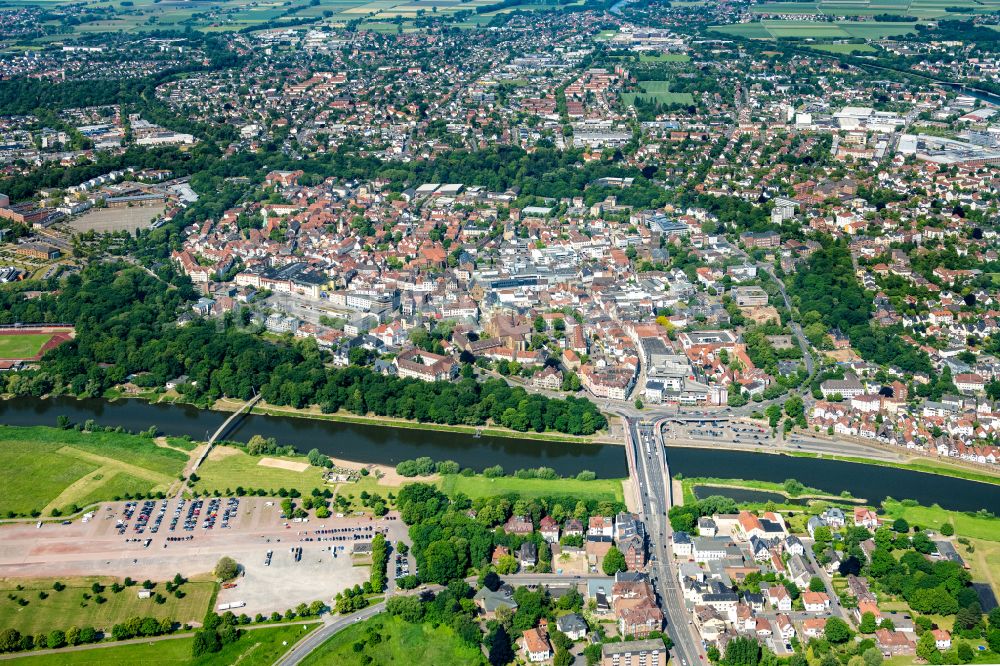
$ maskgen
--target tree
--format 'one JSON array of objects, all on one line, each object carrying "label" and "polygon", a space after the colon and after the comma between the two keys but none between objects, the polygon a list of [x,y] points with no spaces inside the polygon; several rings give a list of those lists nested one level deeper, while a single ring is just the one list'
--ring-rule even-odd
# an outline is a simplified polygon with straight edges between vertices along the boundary
[{"label": "tree", "polygon": [[20,649],[22,638],[21,634],[16,630],[12,628],[7,628],[0,631],[0,653],[12,652]]},{"label": "tree", "polygon": [[776,404],[771,404],[765,410],[765,416],[768,418],[770,427],[773,428],[777,427],[781,417],[782,411],[781,406]]},{"label": "tree", "polygon": [[862,656],[865,662],[866,666],[880,666],[883,662],[883,656],[880,650],[876,647],[870,647],[863,652]]},{"label": "tree", "polygon": [[519,562],[515,556],[508,554],[498,558],[496,565],[497,572],[502,575],[508,575],[516,573],[519,567]]},{"label": "tree", "polygon": [[46,644],[49,649],[53,649],[60,648],[66,645],[66,636],[64,632],[60,630],[53,630],[48,635],[46,639]]},{"label": "tree", "polygon": [[825,592],[825,585],[822,579],[818,576],[814,576],[810,579],[809,586],[809,590],[812,592]]},{"label": "tree", "polygon": [[974,658],[974,653],[970,645],[963,641],[957,644],[956,653],[960,662],[965,663],[970,663]]},{"label": "tree", "polygon": [[846,622],[838,617],[831,617],[827,619],[825,626],[825,638],[832,643],[839,644],[844,643],[851,639],[852,632]]},{"label": "tree", "polygon": [[509,635],[501,624],[493,633],[490,642],[490,646],[488,659],[491,666],[505,666],[515,659],[515,654],[511,647]]},{"label": "tree", "polygon": [[873,634],[877,628],[877,622],[874,613],[867,611],[862,616],[859,626],[859,631],[864,634]]},{"label": "tree", "polygon": [[611,546],[605,555],[602,562],[602,569],[605,575],[612,576],[618,572],[627,570],[625,558],[621,551],[616,546]]},{"label": "tree", "polygon": [[940,663],[940,651],[937,649],[935,639],[932,632],[926,632],[917,640],[916,651],[916,655],[930,663]]},{"label": "tree", "polygon": [[214,573],[217,578],[222,581],[227,581],[236,577],[239,572],[239,565],[235,560],[227,556],[223,556],[217,563],[214,570]]},{"label": "tree", "polygon": [[909,532],[910,528],[908,522],[904,518],[900,517],[893,521],[892,527],[895,532],[905,534]]},{"label": "tree", "polygon": [[483,577],[483,587],[495,592],[500,586],[502,582],[497,573],[491,570]]},{"label": "tree", "polygon": [[556,650],[553,662],[554,666],[568,666],[574,662],[574,656],[566,649],[561,648]]},{"label": "tree", "polygon": [[956,533],[953,524],[950,522],[946,522],[941,525],[940,531],[943,536],[952,536]]},{"label": "tree", "polygon": [[759,643],[755,639],[747,637],[737,637],[729,642],[726,646],[725,654],[721,662],[726,666],[757,666],[760,660],[761,654],[761,648]]},{"label": "tree", "polygon": [[459,564],[454,545],[450,541],[438,540],[429,544],[424,553],[424,565],[421,571],[421,578],[426,582],[446,584],[451,580],[460,576],[463,572],[459,570]]},{"label": "tree", "polygon": [[797,419],[804,414],[804,404],[802,398],[796,394],[787,399],[784,404],[785,413],[793,420]]}]

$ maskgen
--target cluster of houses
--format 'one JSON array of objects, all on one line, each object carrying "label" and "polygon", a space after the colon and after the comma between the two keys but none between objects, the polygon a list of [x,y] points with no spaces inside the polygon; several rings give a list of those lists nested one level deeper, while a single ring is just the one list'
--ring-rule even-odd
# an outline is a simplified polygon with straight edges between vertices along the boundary
[{"label": "cluster of houses", "polygon": [[[646,574],[641,572],[620,572],[613,577],[588,578],[585,599],[594,602],[594,616],[600,620],[616,617],[618,635],[627,640],[602,646],[602,666],[666,666],[667,652],[662,641],[649,635],[663,629],[663,613],[655,606],[653,589]],[[519,642],[522,655],[528,663],[543,663],[555,656],[550,634],[551,628],[544,618],[538,626],[525,631]],[[515,611],[518,606],[514,598],[514,588],[506,583],[493,590],[484,587],[473,598],[488,619],[494,617],[499,607]],[[554,627],[575,641],[590,637],[590,628],[585,618],[576,612],[557,617]],[[558,598],[577,588],[575,583],[554,583],[546,587],[553,598]]]},{"label": "cluster of houses", "polygon": [[[915,406],[908,401],[909,389],[899,381],[883,384],[873,384],[853,374],[847,374],[844,379],[825,380],[819,387],[825,399],[815,402],[809,413],[809,424],[841,437],[855,437],[903,448],[928,455],[957,459],[978,464],[995,465],[1000,463],[1000,448],[991,442],[1000,434],[1000,411],[992,401],[973,395],[943,395],[939,401],[923,400]],[[977,375],[958,375],[953,378],[959,390],[969,393],[982,389],[984,380]]]},{"label": "cluster of houses", "polygon": [[[564,554],[572,556],[586,557],[590,571],[598,571],[607,553],[614,545],[623,554],[628,571],[643,571],[646,565],[646,535],[644,523],[634,515],[626,512],[621,512],[614,516],[591,516],[586,526],[581,520],[573,517],[566,520],[562,526],[550,516],[544,516],[539,522],[538,532],[552,550],[555,559]],[[506,546],[496,546],[492,556],[493,563],[497,564],[499,558],[514,554],[522,568],[535,566],[539,560],[535,542],[525,541],[513,554]],[[506,534],[528,537],[536,530],[530,516],[512,515],[502,527]],[[560,543],[561,537],[577,537],[582,540],[582,547]]]},{"label": "cluster of houses", "polygon": [[[791,533],[783,517],[778,513],[766,512],[758,516],[748,510],[737,514],[702,517],[697,524],[697,535],[679,532],[673,534],[672,551],[678,562],[678,575],[686,605],[702,639],[724,651],[728,642],[739,636],[753,636],[779,655],[792,653],[791,640],[824,637],[827,620],[836,616],[859,624],[864,613],[872,611],[878,623],[888,616],[893,625],[879,628],[875,636],[878,647],[887,655],[914,654],[916,640],[914,624],[907,614],[881,612],[865,578],[848,575],[848,593],[857,600],[857,607],[849,611],[842,607],[832,586],[830,575],[838,570],[841,559],[832,548],[827,552],[829,562],[821,566],[801,538]],[[880,523],[878,515],[869,507],[856,507],[849,517],[841,508],[829,507],[822,514],[810,517],[807,524],[808,538],[812,538],[817,528],[827,526],[835,531],[850,524],[876,529]],[[742,584],[750,574],[774,574],[774,582],[760,582],[758,594]],[[935,635],[942,645],[951,641],[946,631],[938,631]],[[867,556],[875,549],[871,540],[860,545]],[[811,589],[816,578],[823,582],[824,590]],[[794,584],[798,599],[794,599],[788,584]]]}]

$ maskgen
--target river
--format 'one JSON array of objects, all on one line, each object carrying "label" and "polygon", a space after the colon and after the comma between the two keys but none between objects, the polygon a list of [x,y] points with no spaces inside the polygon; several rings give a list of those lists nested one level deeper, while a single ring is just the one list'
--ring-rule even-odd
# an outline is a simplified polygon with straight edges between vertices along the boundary
[{"label": "river", "polygon": [[[521,468],[551,467],[561,475],[574,475],[583,470],[590,470],[607,479],[628,476],[623,447],[609,444],[582,444],[486,436],[477,437],[460,433],[354,424],[326,420],[268,415],[249,415],[241,419],[225,439],[245,442],[255,434],[275,438],[280,444],[293,446],[304,453],[314,448],[330,456],[359,462],[394,465],[403,460],[426,456],[436,460],[454,460],[462,466],[479,470],[499,463],[508,473]],[[228,418],[229,413],[206,410],[183,404],[155,404],[136,399],[125,399],[112,402],[100,399],[77,400],[68,396],[47,399],[17,398],[0,402],[0,423],[21,426],[40,425],[55,426],[57,416],[64,415],[77,424],[93,418],[100,425],[117,426],[139,433],[154,424],[163,434],[206,440]]]},{"label": "river", "polygon": [[[628,475],[623,447],[609,444],[582,444],[460,434],[435,431],[351,424],[324,420],[278,416],[252,415],[243,418],[226,439],[245,441],[255,434],[275,438],[280,444],[291,444],[304,453],[313,447],[330,456],[359,462],[395,465],[402,460],[428,456],[435,460],[450,459],[477,470],[500,463],[506,471],[543,466],[553,467],[560,475],[574,475],[583,470],[592,470],[601,478],[618,478]],[[778,482],[791,478],[836,495],[845,490],[876,505],[887,496],[964,511],[1000,508],[1000,486],[898,469],[827,460],[738,451],[674,447],[668,449],[671,472],[691,476],[753,479]],[[166,434],[204,440],[228,417],[227,413],[203,410],[187,405],[153,404],[140,400],[106,400],[59,397],[50,399],[18,398],[0,401],[0,423],[24,426],[39,425],[54,426],[60,414],[79,424],[90,418],[105,426],[121,426],[136,433],[155,425]]]}]

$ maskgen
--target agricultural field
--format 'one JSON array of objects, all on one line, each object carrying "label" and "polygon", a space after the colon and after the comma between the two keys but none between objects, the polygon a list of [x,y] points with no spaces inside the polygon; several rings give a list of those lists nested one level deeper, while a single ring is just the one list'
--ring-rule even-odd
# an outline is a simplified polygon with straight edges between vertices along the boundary
[{"label": "agricultural field", "polygon": [[182,451],[158,446],[152,439],[123,433],[103,432],[88,433],[44,427],[27,427],[0,426],[0,516],[11,513],[25,515],[35,511],[50,513],[53,508],[62,510],[73,504],[80,506],[130,492],[166,491],[183,469],[189,456]]},{"label": "agricultural field", "polygon": [[[303,666],[318,666],[322,664],[337,664],[341,666],[360,666],[367,663],[382,664],[447,664],[451,666],[468,666],[485,664],[485,658],[480,650],[464,643],[449,626],[442,625],[435,628],[428,624],[409,624],[396,617],[389,617],[383,614],[361,623],[354,624],[332,637],[303,660]],[[376,645],[366,644],[361,652],[355,651],[354,644],[365,640],[369,627],[373,627],[382,640]]]},{"label": "agricultural field", "polygon": [[[88,3],[88,7],[114,10],[114,15],[72,26],[75,33],[125,32],[134,33],[165,29],[183,30],[188,28],[210,32],[249,30],[260,28],[326,24],[340,27],[350,21],[365,20],[371,28],[394,32],[401,27],[413,26],[412,20],[423,15],[447,16],[460,12],[474,12],[478,6],[494,4],[496,0],[321,0],[314,4],[309,0],[259,2],[255,0],[211,0],[195,3],[178,0],[136,0],[129,6],[104,0]],[[70,0],[3,0],[3,6],[41,5],[54,7],[71,4]],[[56,34],[37,38],[20,47],[39,46],[62,39],[63,35]],[[507,8],[511,11],[520,9],[533,11],[550,9],[561,5],[554,3]],[[464,23],[470,27],[487,22],[493,17],[487,14]],[[57,26],[60,19],[52,18],[45,25]]]},{"label": "agricultural field", "polygon": [[693,104],[694,100],[690,93],[676,93],[670,91],[670,82],[666,81],[642,81],[638,83],[643,92],[639,93],[625,93],[620,96],[624,105],[633,105],[637,97],[647,98],[654,98],[659,104]]},{"label": "agricultural field", "polygon": [[[817,2],[763,2],[753,7],[752,11],[757,14],[848,16],[866,17],[888,14],[926,20],[949,16],[966,16],[979,13],[987,13],[996,9],[995,3],[989,2],[980,3],[975,0],[853,0],[827,1],[821,0]],[[963,10],[958,12],[948,10],[949,8]]]},{"label": "agricultural field", "polygon": [[860,38],[872,40],[912,33],[916,30],[913,23],[839,21],[834,23],[811,21],[777,20],[768,20],[755,22],[710,27],[712,31],[734,36],[756,39],[839,39]]},{"label": "agricultural field", "polygon": [[42,655],[32,655],[12,659],[7,662],[19,666],[133,666],[138,663],[151,663],[160,666],[213,666],[238,663],[242,666],[269,666],[275,662],[308,633],[316,628],[318,624],[295,623],[287,625],[248,630],[240,640],[225,646],[220,652],[196,658],[191,657],[194,638],[189,636],[153,642],[145,642],[75,651],[65,651]]},{"label": "agricultural field", "polygon": [[[109,588],[113,581],[106,578],[90,577],[60,581],[67,586],[61,591],[54,591],[52,579],[42,580],[6,579],[0,580],[0,626],[15,629],[24,634],[37,635],[59,629],[90,626],[100,630],[110,630],[112,626],[133,617],[151,616],[160,619],[169,618],[181,623],[200,622],[209,609],[215,590],[215,583],[211,581],[190,581],[182,585],[183,598],[179,599],[164,589],[164,583],[158,583],[152,592],[162,594],[167,600],[162,604],[155,603],[154,599],[138,599],[137,594],[138,586],[128,587],[116,594]],[[92,585],[96,582],[106,587],[100,594],[106,601],[98,604]],[[23,606],[19,603],[20,598],[29,602]],[[45,594],[45,599],[40,599],[40,593]]]},{"label": "agricultural field", "polygon": [[570,496],[582,501],[624,501],[624,496],[621,480],[611,479],[596,479],[592,481],[581,481],[574,479],[545,480],[541,479],[520,479],[513,477],[488,478],[481,475],[467,477],[460,475],[448,475],[443,477],[439,485],[442,491],[450,495],[460,491],[472,499],[514,493],[525,499],[547,496]]}]

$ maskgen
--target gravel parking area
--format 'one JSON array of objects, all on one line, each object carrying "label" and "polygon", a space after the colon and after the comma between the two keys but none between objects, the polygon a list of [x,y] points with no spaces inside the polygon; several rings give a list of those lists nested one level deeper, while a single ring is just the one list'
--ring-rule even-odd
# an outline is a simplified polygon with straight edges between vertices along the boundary
[{"label": "gravel parking area", "polygon": [[[139,532],[145,504],[141,501],[131,508],[124,502],[104,504],[86,524],[80,518],[69,524],[47,523],[38,528],[33,522],[0,525],[0,577],[44,578],[82,576],[166,580],[178,572],[187,577],[210,572],[220,557],[230,555],[245,568],[234,589],[221,590],[218,603],[245,601],[244,613],[280,611],[319,599],[329,602],[339,591],[368,579],[369,566],[353,566],[350,555],[353,542],[370,540],[378,531],[384,531],[393,543],[406,536],[406,529],[393,512],[379,520],[364,516],[322,519],[299,523],[282,520],[277,500],[253,497],[240,499],[234,515],[223,528],[223,512],[232,505],[228,498],[220,498],[213,523],[208,499],[203,499],[196,515],[192,509],[193,501],[168,500],[165,508],[159,499],[152,503],[148,521]],[[302,558],[297,563],[288,549],[302,547]],[[169,528],[178,508],[182,509],[173,531]],[[156,532],[152,531],[162,507],[164,513]],[[274,551],[269,566],[263,564],[268,550]],[[342,546],[334,558],[330,546]],[[190,513],[193,519],[189,529],[184,529]],[[317,530],[339,530],[318,535]]]}]

